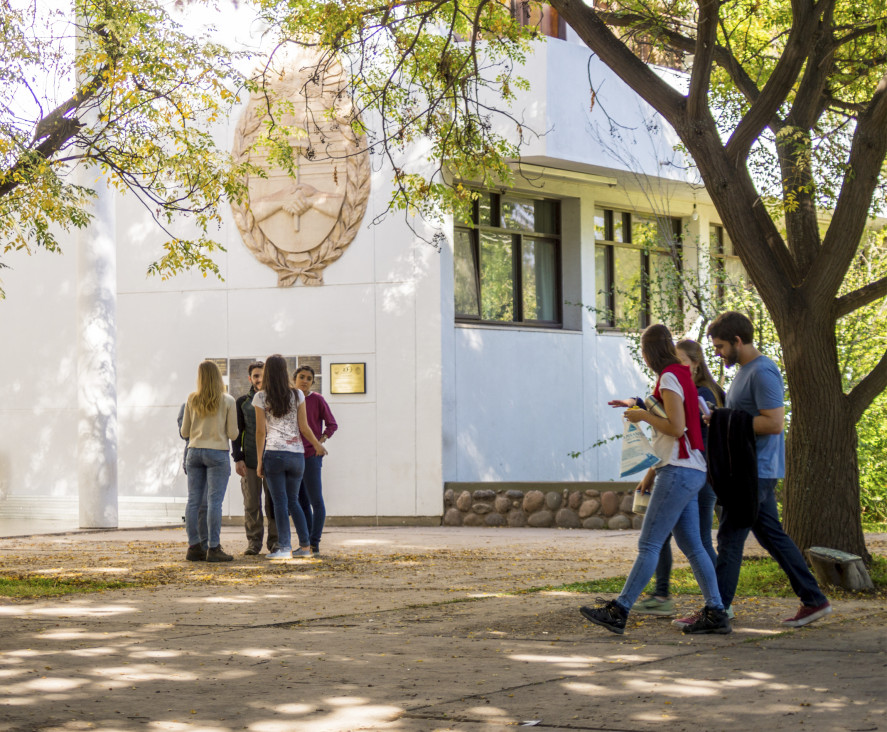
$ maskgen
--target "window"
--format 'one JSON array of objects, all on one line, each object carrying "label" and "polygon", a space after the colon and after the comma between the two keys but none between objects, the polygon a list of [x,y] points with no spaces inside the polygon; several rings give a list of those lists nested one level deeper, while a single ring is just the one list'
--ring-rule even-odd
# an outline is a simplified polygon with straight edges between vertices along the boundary
[{"label": "window", "polygon": [[557,200],[532,198],[516,194],[485,193],[474,203],[470,222],[456,222],[454,237],[454,294],[456,319],[463,321],[471,321],[561,326],[561,277],[560,204]]},{"label": "window", "polygon": [[720,305],[724,302],[727,290],[742,286],[748,277],[739,257],[735,255],[732,242],[722,225],[710,225],[709,232],[710,265],[712,289],[716,303]]},{"label": "window", "polygon": [[510,0],[512,17],[516,18],[522,26],[531,26],[537,28],[538,32],[546,36],[561,39],[566,39],[566,24],[555,9],[539,2],[528,2],[524,0]]},{"label": "window", "polygon": [[671,281],[676,282],[680,272],[680,258],[676,270],[670,243],[675,246],[680,257],[681,219],[648,217],[638,214],[600,208],[595,208],[595,264],[597,291],[595,306],[598,327],[644,328],[651,322],[651,312],[656,312],[660,318],[676,306],[679,313],[683,304],[667,293],[677,289],[666,285]]}]

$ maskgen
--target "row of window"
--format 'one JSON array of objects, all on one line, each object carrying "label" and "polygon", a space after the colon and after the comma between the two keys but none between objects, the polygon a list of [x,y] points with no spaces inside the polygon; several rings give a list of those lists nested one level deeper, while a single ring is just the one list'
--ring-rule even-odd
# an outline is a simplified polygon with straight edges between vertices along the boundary
[{"label": "row of window", "polygon": [[[454,292],[456,320],[467,322],[511,323],[553,327],[561,327],[563,298],[561,205],[559,200],[527,197],[518,194],[485,192],[475,201],[468,221],[457,221],[454,233]],[[643,327],[649,324],[654,301],[675,289],[666,286],[668,279],[679,276],[682,268],[682,224],[680,218],[644,216],[623,211],[595,208],[595,269],[598,286],[595,307],[598,328]],[[745,273],[722,226],[712,225],[709,231],[711,272],[716,298],[723,299],[726,286],[743,278]],[[682,302],[670,303],[682,311]]]}]

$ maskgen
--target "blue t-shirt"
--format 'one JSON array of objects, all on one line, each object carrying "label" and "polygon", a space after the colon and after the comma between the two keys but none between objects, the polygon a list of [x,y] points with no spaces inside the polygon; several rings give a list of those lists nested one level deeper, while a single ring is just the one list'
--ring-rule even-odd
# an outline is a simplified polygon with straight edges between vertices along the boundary
[{"label": "blue t-shirt", "polygon": [[[763,409],[776,409],[784,406],[784,384],[778,368],[773,361],[762,354],[739,368],[727,394],[725,406],[730,409],[741,410],[757,417]],[[779,434],[767,435],[756,435],[758,474],[759,479],[776,479],[784,477],[785,469],[785,442],[783,429]]]}]

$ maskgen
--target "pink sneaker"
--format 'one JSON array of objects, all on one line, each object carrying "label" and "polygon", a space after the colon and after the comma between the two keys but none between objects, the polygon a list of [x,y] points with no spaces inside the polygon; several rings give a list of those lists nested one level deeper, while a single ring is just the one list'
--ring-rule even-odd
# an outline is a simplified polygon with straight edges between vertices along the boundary
[{"label": "pink sneaker", "polygon": [[703,610],[700,610],[693,614],[693,615],[673,620],[672,624],[682,628],[691,626],[695,623],[701,618],[703,614]]},{"label": "pink sneaker", "polygon": [[831,613],[833,609],[829,601],[817,606],[807,606],[802,604],[795,616],[782,620],[782,624],[791,627],[801,627],[811,623]]}]

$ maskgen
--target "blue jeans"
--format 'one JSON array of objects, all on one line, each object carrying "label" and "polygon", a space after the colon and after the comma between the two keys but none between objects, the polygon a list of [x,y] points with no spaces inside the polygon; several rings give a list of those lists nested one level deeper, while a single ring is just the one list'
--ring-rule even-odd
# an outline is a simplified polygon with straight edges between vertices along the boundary
[{"label": "blue jeans", "polygon": [[315,547],[319,546],[326,515],[322,492],[321,472],[323,456],[305,456],[305,467],[299,497],[299,503],[305,516],[310,538],[310,545]]},{"label": "blue jeans", "polygon": [[718,547],[717,572],[718,583],[725,605],[732,603],[737,587],[745,542],[750,530],[761,545],[777,562],[788,578],[793,590],[805,606],[819,606],[827,600],[809,569],[799,549],[785,533],[779,518],[775,495],[776,479],[758,479],[758,498],[759,502],[757,519],[751,527],[736,527],[731,522],[729,512],[725,509],[722,515],[717,536]]},{"label": "blue jeans", "polygon": [[291,532],[289,519],[291,515],[296,529],[300,546],[304,547],[309,545],[309,534],[306,520],[298,499],[305,466],[304,454],[286,451],[266,450],[263,455],[263,469],[272,499],[278,535],[279,550],[283,551],[292,550]]},{"label": "blue jeans", "polygon": [[[190,546],[206,543],[213,548],[220,546],[220,534],[223,503],[231,471],[230,460],[227,450],[190,447],[187,456],[188,499],[186,507],[186,529]],[[204,527],[201,524],[204,505],[206,518]]]},{"label": "blue jeans", "polygon": [[[717,499],[712,486],[707,482],[698,495],[700,538],[703,546],[710,557],[713,565],[717,564],[717,555],[712,543],[712,529],[714,509]],[[660,553],[655,575],[656,579],[654,595],[658,597],[668,597],[670,593],[670,576],[673,562],[670,535]]]},{"label": "blue jeans", "polygon": [[715,568],[701,542],[699,530],[699,513],[697,497],[706,481],[706,474],[702,471],[670,465],[657,470],[652,494],[638,541],[639,552],[622,592],[616,601],[626,612],[630,611],[654,572],[661,551],[669,534],[673,532],[679,548],[687,557],[705,599],[705,605],[715,609],[723,609],[718,589]]}]

